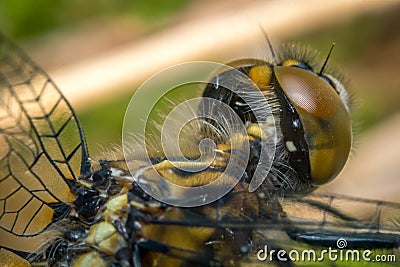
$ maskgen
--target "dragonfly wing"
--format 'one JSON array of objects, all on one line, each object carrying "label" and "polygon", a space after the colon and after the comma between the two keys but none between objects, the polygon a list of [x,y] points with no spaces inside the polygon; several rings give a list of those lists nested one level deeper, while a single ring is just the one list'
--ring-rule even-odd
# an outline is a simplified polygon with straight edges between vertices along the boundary
[{"label": "dragonfly wing", "polygon": [[68,183],[78,179],[79,174],[84,174],[90,171],[90,165],[83,133],[77,117],[68,102],[48,76],[20,50],[2,35],[0,35],[0,247],[4,247],[19,251],[32,252],[43,238],[39,236],[53,222],[65,216],[71,202],[74,198]]},{"label": "dragonfly wing", "polygon": [[[179,234],[185,232],[187,237],[190,228],[190,234],[198,238],[203,233],[209,231],[213,233],[204,244],[203,249],[181,252],[181,253],[166,240],[154,247],[167,257],[178,258],[184,261],[192,261],[201,258],[205,262],[226,262],[233,258],[239,263],[260,265],[264,263],[262,259],[264,251],[283,250],[287,253],[296,250],[300,255],[304,251],[315,250],[317,258],[321,250],[326,248],[349,250],[353,249],[358,250],[370,249],[374,253],[392,253],[396,256],[399,252],[400,240],[400,204],[363,199],[339,195],[327,195],[311,194],[303,197],[294,196],[278,199],[283,212],[276,208],[270,210],[278,216],[271,214],[259,214],[254,217],[246,217],[245,212],[252,205],[243,206],[243,214],[224,221],[223,214],[233,214],[235,207],[241,206],[237,201],[228,206],[224,204],[216,209],[215,214],[205,212],[200,208],[202,216],[197,218],[192,215],[174,220],[174,218],[156,220],[154,223],[161,225],[166,229],[170,229],[176,239],[178,238]],[[247,247],[249,251],[241,253],[230,250],[232,242],[243,249]],[[259,199],[262,207],[262,201],[269,202],[268,206],[271,206],[271,199]],[[251,237],[249,242],[244,239],[240,239],[241,236]],[[213,248],[211,254],[206,254],[207,248]],[[229,232],[232,236],[234,241],[228,241]],[[223,244],[223,249],[218,250],[218,243]],[[221,234],[225,236],[222,240],[218,238]],[[235,193],[245,195],[243,191]],[[266,209],[258,209],[265,213]],[[273,262],[277,263],[276,257]],[[323,264],[327,263],[325,258]],[[263,252],[258,256],[259,251]],[[157,236],[156,241],[160,241]]]},{"label": "dragonfly wing", "polygon": [[346,246],[354,248],[397,248],[400,244],[400,204],[388,202],[364,199],[341,195],[309,194],[308,196],[296,198],[286,198],[280,203],[294,225],[293,229],[288,229],[288,233],[291,238],[313,245],[336,247],[336,243],[340,238],[346,240]]}]

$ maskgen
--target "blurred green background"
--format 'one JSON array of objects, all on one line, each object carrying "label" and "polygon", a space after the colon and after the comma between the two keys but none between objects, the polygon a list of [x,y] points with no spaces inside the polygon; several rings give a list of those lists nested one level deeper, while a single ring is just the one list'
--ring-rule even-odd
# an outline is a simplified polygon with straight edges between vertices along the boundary
[{"label": "blurred green background", "polygon": [[16,38],[23,38],[32,37],[54,31],[65,31],[78,27],[89,20],[104,18],[111,20],[126,16],[136,18],[144,23],[140,26],[147,25],[153,27],[163,23],[171,16],[182,9],[188,1],[186,0],[171,0],[167,1],[159,0],[150,0],[146,1],[142,0],[135,1],[123,0],[118,0],[110,1],[106,0],[90,1],[68,0],[58,0],[54,1],[48,0],[38,0],[34,1],[24,0],[18,1],[8,0],[0,1],[0,23],[3,31]]},{"label": "blurred green background", "polygon": [[[5,0],[0,2],[0,29],[26,47],[35,51],[46,50],[46,46],[41,45],[54,36],[77,36],[82,39],[82,33],[99,32],[113,36],[113,31],[123,20],[128,29],[126,36],[117,35],[115,43],[110,42],[106,48],[112,50],[114,44],[118,45],[127,41],[145,39],[179,23],[190,21],[191,15],[200,6],[206,9],[223,1],[191,1],[179,0],[165,1],[161,0],[139,1],[118,0],[114,1],[82,1],[74,0],[55,1],[43,0],[31,1],[23,0],[19,1]],[[329,62],[340,67],[351,81],[350,86],[354,91],[358,106],[354,116],[356,118],[358,131],[363,131],[399,111],[400,79],[398,73],[399,60],[400,32],[395,25],[400,25],[399,7],[377,12],[370,12],[334,22],[328,27],[321,28],[315,27],[310,31],[298,33],[294,30],[288,37],[280,38],[279,41],[294,41],[310,45],[321,52],[322,59],[333,42],[337,44]],[[101,151],[111,143],[119,144],[121,139],[121,131],[123,116],[132,92],[131,88],[137,88],[139,84],[130,85],[124,94],[110,96],[87,108],[77,107],[78,114],[84,127],[91,153],[94,155]],[[42,57],[45,67],[58,68],[80,58],[74,58],[57,63],[51,62],[51,58]],[[238,6],[253,3],[236,0],[232,2],[232,7],[236,2]],[[80,47],[70,47],[72,51]],[[269,36],[273,41],[275,36]],[[202,19],[199,15],[195,19]]]}]

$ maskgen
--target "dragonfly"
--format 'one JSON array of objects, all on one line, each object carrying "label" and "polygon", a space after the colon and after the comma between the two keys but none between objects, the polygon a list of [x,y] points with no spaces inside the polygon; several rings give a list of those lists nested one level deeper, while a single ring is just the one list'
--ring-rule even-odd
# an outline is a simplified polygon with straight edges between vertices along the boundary
[{"label": "dragonfly", "polygon": [[[250,155],[239,181],[226,195],[211,203],[194,207],[180,207],[160,202],[141,187],[140,181],[148,176],[146,166],[140,166],[141,159],[136,159],[137,170],[129,172],[130,159],[104,159],[95,161],[90,158],[81,124],[73,108],[48,75],[9,39],[0,35],[0,266],[258,266],[268,264],[294,267],[297,263],[291,252],[315,248],[318,253],[325,248],[348,249],[363,251],[375,249],[397,254],[400,243],[400,204],[332,194],[318,194],[312,192],[315,187],[332,179],[341,169],[347,159],[351,144],[351,127],[347,120],[350,107],[348,94],[336,77],[323,71],[325,63],[318,74],[309,62],[307,53],[296,50],[273,56],[273,63],[257,60],[235,61],[232,66],[254,82],[272,106],[272,113],[279,126],[257,121],[256,115],[242,98],[219,85],[218,81],[232,76],[229,71],[216,75],[204,89],[204,96],[222,101],[231,107],[246,125],[247,134],[238,139],[250,142]],[[207,184],[226,169],[227,159],[233,151],[230,138],[221,138],[220,129],[210,121],[201,120],[201,130],[207,127],[206,136],[216,139],[217,158],[208,167],[197,172],[180,171],[175,163],[162,157],[154,157],[149,160],[157,172],[170,181],[192,186]],[[265,134],[261,125],[275,127],[279,141],[270,172],[266,176],[262,185],[254,191],[249,190],[251,175],[255,172]],[[296,111],[311,105],[303,103],[291,86],[314,99],[316,92],[310,90],[321,85],[332,91],[321,105],[330,107],[339,106],[334,116],[329,111],[317,110],[315,116],[310,116],[311,111]],[[335,136],[327,143],[323,141],[333,132]],[[282,89],[272,90],[271,83]],[[322,261],[331,265],[336,261]],[[327,101],[336,101],[333,106]]]}]

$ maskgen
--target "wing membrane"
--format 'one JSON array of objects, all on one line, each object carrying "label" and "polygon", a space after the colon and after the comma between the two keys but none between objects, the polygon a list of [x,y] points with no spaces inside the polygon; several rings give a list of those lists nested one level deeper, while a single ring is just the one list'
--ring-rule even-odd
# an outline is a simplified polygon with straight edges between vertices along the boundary
[{"label": "wing membrane", "polygon": [[[199,234],[207,229],[217,229],[234,233],[239,246],[246,245],[246,242],[240,243],[240,233],[247,233],[252,230],[252,249],[241,257],[236,255],[224,255],[224,248],[215,254],[206,254],[204,250],[197,251],[205,263],[208,256],[210,262],[214,260],[224,262],[232,258],[239,262],[248,264],[253,263],[263,264],[257,258],[257,251],[264,248],[275,249],[296,250],[300,253],[313,247],[315,251],[329,247],[337,249],[337,241],[341,238],[346,240],[347,245],[346,249],[375,249],[375,253],[383,254],[388,252],[399,253],[400,239],[400,204],[362,199],[339,195],[310,194],[304,197],[292,196],[278,200],[284,213],[277,216],[272,216],[267,214],[259,215],[255,218],[247,217],[243,211],[243,216],[227,219],[217,217],[224,213],[231,214],[230,210],[216,211],[214,216],[210,217],[193,219],[193,215],[175,220],[156,219],[153,223],[163,225],[167,232],[178,233],[177,228],[190,229],[192,233],[197,233],[195,229],[198,229]],[[170,249],[164,248],[165,257],[175,257],[184,259],[190,253],[178,254],[176,248],[172,247]],[[217,240],[208,240],[208,244],[223,242]],[[238,202],[230,204],[231,208],[240,206]],[[227,209],[222,205],[219,209]],[[225,249],[229,246],[225,244]]]},{"label": "wing membrane", "polygon": [[218,222],[218,218],[200,223],[198,222],[194,224],[189,221],[170,221],[166,222],[160,221],[156,223],[167,224],[190,225],[197,225],[203,227],[210,227],[259,230],[291,230],[296,228],[300,228],[316,232],[335,232],[344,234],[349,233],[355,234],[359,233],[380,234],[391,234],[396,235],[400,245],[400,203],[396,203],[357,198],[342,195],[310,194],[304,197],[292,196],[280,199],[279,203],[284,213],[284,217],[265,219],[269,214],[265,214],[258,219],[249,221],[245,219],[236,220],[231,220],[228,222]]},{"label": "wing membrane", "polygon": [[292,239],[301,241],[308,244],[336,248],[339,239],[344,239],[346,243],[346,247],[358,249],[385,248],[393,248],[398,249],[400,245],[400,204],[380,201],[376,201],[339,195],[310,194],[309,196],[299,198],[295,201],[288,199],[281,202],[283,207],[289,216],[293,226],[287,229],[287,233]]},{"label": "wing membrane", "polygon": [[79,175],[88,173],[90,169],[86,145],[81,127],[77,118],[69,104],[49,77],[19,49],[0,34],[0,245],[16,250],[29,251],[38,246],[37,242],[28,246],[26,240],[38,241],[38,235],[64,212],[63,203],[70,203],[74,198],[68,186],[68,180],[77,180]]}]

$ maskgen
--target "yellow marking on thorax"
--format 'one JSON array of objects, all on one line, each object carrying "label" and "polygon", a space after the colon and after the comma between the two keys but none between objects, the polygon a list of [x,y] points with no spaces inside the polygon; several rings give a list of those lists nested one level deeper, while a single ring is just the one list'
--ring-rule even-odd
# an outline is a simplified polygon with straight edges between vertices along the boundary
[{"label": "yellow marking on thorax", "polygon": [[[151,239],[166,245],[167,246],[178,248],[175,253],[181,253],[174,257],[169,257],[157,252],[150,252],[146,254],[143,260],[144,262],[144,266],[180,266],[184,260],[177,258],[180,256],[183,258],[189,258],[194,255],[183,252],[186,250],[189,251],[202,251],[204,248],[204,244],[210,237],[216,229],[203,227],[171,225],[143,225],[143,233],[146,238]],[[169,207],[161,218],[162,220],[183,221],[190,219],[181,208]]]},{"label": "yellow marking on thorax", "polygon": [[104,212],[103,211],[103,216],[104,220],[111,222],[116,217],[120,216],[122,210],[127,209],[128,199],[127,193],[110,198],[105,205],[106,208]]},{"label": "yellow marking on thorax", "polygon": [[74,262],[73,267],[105,267],[108,265],[98,252],[91,252],[82,255]]},{"label": "yellow marking on thorax", "polygon": [[262,91],[268,90],[270,87],[272,72],[271,68],[265,65],[261,65],[259,66],[255,66],[250,69],[249,74],[248,74],[252,81],[256,84],[258,88]]},{"label": "yellow marking on thorax", "polygon": [[107,254],[112,255],[125,245],[126,245],[121,235],[117,232],[115,228],[111,223],[103,221],[94,225],[90,228],[89,233],[85,240],[87,245],[92,246],[96,246],[102,251]]}]

